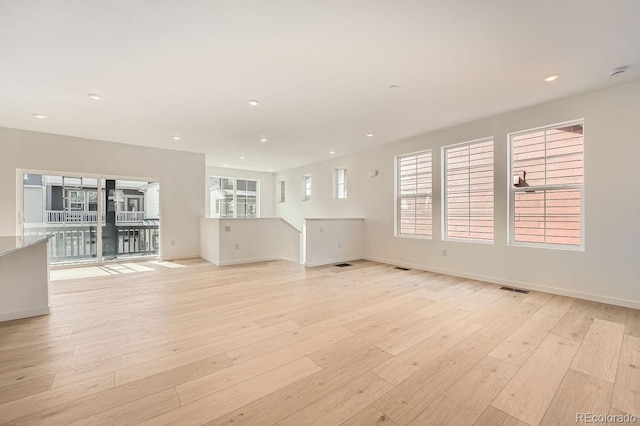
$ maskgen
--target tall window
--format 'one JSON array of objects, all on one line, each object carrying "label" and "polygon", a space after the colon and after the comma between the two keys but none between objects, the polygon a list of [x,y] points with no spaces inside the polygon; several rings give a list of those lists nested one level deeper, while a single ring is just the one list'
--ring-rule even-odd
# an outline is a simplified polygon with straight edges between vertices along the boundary
[{"label": "tall window", "polygon": [[259,184],[257,180],[229,178],[227,177],[210,177],[210,188],[211,216],[219,218],[234,218],[259,217]]},{"label": "tall window", "polygon": [[303,200],[307,201],[311,199],[312,191],[312,176],[308,175],[310,176],[304,176],[303,179]]},{"label": "tall window", "polygon": [[494,168],[493,139],[490,138],[442,147],[443,175],[443,239],[485,242],[493,242],[494,236]]},{"label": "tall window", "polygon": [[347,168],[339,168],[335,170],[335,186],[336,184],[335,190],[336,198],[341,199],[347,199]]},{"label": "tall window", "polygon": [[279,181],[279,201],[280,203],[284,203],[285,201],[285,181],[283,180],[281,181]]},{"label": "tall window", "polygon": [[400,156],[396,158],[397,164],[397,193],[396,235],[405,236],[415,236],[432,237],[432,153],[430,149],[422,152]]},{"label": "tall window", "polygon": [[584,148],[583,121],[569,123],[516,133],[510,135],[510,170],[513,181],[510,187],[510,243],[562,248],[583,248],[583,217],[582,213],[584,177]]}]

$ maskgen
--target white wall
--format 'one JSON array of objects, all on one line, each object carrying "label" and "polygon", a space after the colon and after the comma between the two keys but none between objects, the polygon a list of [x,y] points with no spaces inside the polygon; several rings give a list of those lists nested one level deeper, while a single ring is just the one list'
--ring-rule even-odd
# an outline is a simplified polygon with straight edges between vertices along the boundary
[{"label": "white wall", "polygon": [[5,321],[46,314],[50,312],[49,281],[49,271],[47,245],[47,240],[40,242],[0,256],[0,321]]},{"label": "white wall", "polygon": [[274,191],[274,173],[268,173],[208,166],[206,169],[206,216],[210,217],[210,202],[209,181],[209,177],[213,176],[218,177],[229,177],[245,179],[252,179],[259,180],[259,185],[260,205],[259,207],[260,217],[266,218],[275,216],[274,207],[275,198]]},{"label": "white wall", "polygon": [[[365,217],[364,235],[365,257],[376,260],[481,279],[640,308],[640,192],[637,188],[640,151],[638,120],[640,108],[640,80],[629,83],[504,114],[388,144],[362,152],[275,174],[275,181],[284,179],[287,183],[286,203],[276,203],[276,214],[297,225],[302,225],[304,217]],[[507,197],[509,181],[507,174],[507,133],[571,120],[581,118],[585,119],[585,252],[507,246]],[[495,243],[491,245],[441,241],[440,228],[440,146],[477,139],[493,135],[495,143]],[[394,156],[430,148],[434,150],[434,234],[432,240],[394,237]],[[333,199],[333,168],[347,166],[349,175],[348,200]],[[302,201],[301,175],[313,174],[313,195],[311,201]],[[378,177],[368,177],[368,170],[379,169]],[[441,256],[443,249],[447,249],[448,257]]]},{"label": "white wall", "polygon": [[0,157],[0,203],[0,235],[14,235],[16,231],[16,169],[42,170],[53,173],[60,172],[93,174],[137,178],[150,178],[160,180],[162,221],[161,236],[163,258],[168,259],[198,256],[200,251],[199,236],[199,218],[204,215],[204,188],[205,160],[204,155],[121,144],[4,128],[0,128],[0,146],[2,150]]},{"label": "white wall", "polygon": [[305,265],[310,267],[347,261],[361,259],[364,257],[363,235],[363,219],[359,218],[331,219],[317,219],[307,218],[304,225],[305,257]]},{"label": "white wall", "polygon": [[201,218],[202,240],[201,244],[202,252],[201,257],[210,262],[220,266],[280,259],[300,263],[301,233],[287,222],[279,218],[248,218],[226,219]]},{"label": "white wall", "polygon": [[220,257],[219,248],[220,244],[219,240],[220,236],[220,224],[219,219],[211,218],[200,218],[200,257],[207,261],[216,265],[219,265]]}]

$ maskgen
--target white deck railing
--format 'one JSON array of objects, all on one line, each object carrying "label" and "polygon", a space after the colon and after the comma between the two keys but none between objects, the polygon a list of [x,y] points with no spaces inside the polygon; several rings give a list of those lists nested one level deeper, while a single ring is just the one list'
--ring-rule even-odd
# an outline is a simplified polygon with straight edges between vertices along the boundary
[{"label": "white deck railing", "polygon": [[[97,211],[47,211],[47,223],[93,223],[97,222]],[[145,218],[145,212],[141,211],[121,211],[116,213],[116,222],[142,222]],[[104,222],[106,220],[103,212],[101,220]]]}]

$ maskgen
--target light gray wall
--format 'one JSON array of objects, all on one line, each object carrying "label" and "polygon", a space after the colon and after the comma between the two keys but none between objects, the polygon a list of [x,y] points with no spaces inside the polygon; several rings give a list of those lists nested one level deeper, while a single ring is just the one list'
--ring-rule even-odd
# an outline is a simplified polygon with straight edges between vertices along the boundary
[{"label": "light gray wall", "polygon": [[[640,308],[640,192],[637,188],[640,153],[638,122],[640,115],[640,80],[629,83],[504,114],[388,144],[362,152],[275,174],[275,182],[285,179],[287,191],[285,203],[276,203],[276,215],[281,216],[296,226],[301,226],[305,217],[365,217],[364,237],[365,253],[368,258],[500,283],[504,283]],[[585,119],[585,252],[507,246],[508,213],[507,133],[580,118]],[[493,135],[495,143],[495,243],[491,245],[457,242],[441,241],[440,193],[441,177],[440,148],[445,145],[477,139]],[[434,198],[434,234],[432,240],[394,237],[394,156],[433,148]],[[333,169],[342,166],[348,167],[348,200],[333,199]],[[306,174],[313,174],[313,194],[311,201],[302,201],[302,176]],[[368,177],[369,170],[379,170],[378,177]],[[442,249],[447,249],[448,256],[442,257]]]},{"label": "light gray wall", "polygon": [[0,128],[0,199],[4,200],[0,206],[0,235],[14,235],[16,231],[16,168],[52,172],[81,173],[136,178],[151,178],[160,182],[162,225],[161,232],[162,256],[167,259],[198,256],[200,251],[199,242],[199,220],[204,214],[204,193],[205,158],[203,154],[198,154],[158,149],[4,128]]}]

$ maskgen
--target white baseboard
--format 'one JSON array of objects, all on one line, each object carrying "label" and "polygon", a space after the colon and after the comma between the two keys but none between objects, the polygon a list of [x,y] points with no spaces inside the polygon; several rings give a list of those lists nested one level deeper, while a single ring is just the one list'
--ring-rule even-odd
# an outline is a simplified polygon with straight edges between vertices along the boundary
[{"label": "white baseboard", "polygon": [[363,259],[381,263],[438,273],[492,283],[496,284],[549,293],[581,299],[636,309],[640,309],[640,301],[624,299],[609,296],[554,287],[519,281],[508,280],[496,277],[486,276],[428,266],[409,263],[395,260],[367,256]]},{"label": "white baseboard", "polygon": [[331,259],[326,259],[310,262],[305,263],[305,267],[314,267],[332,264],[337,263],[353,261],[364,259],[364,256],[352,256],[350,257],[346,257]]},{"label": "white baseboard", "polygon": [[199,257],[204,260],[208,262],[217,266],[219,266],[217,261],[213,261],[215,260],[207,256],[205,256],[201,254]]},{"label": "white baseboard", "polygon": [[269,261],[278,260],[283,260],[279,257],[270,256],[272,257],[253,258],[239,259],[227,261],[220,261],[216,266],[229,266],[249,263],[253,263]]},{"label": "white baseboard", "polygon": [[25,310],[3,313],[0,314],[0,322],[20,319],[38,316],[45,315],[50,313],[50,307],[42,307],[40,308],[33,308]]},{"label": "white baseboard", "polygon": [[202,256],[199,254],[190,254],[190,255],[170,256],[164,257],[164,256],[159,259],[161,261],[172,261],[190,259],[199,258]]}]

